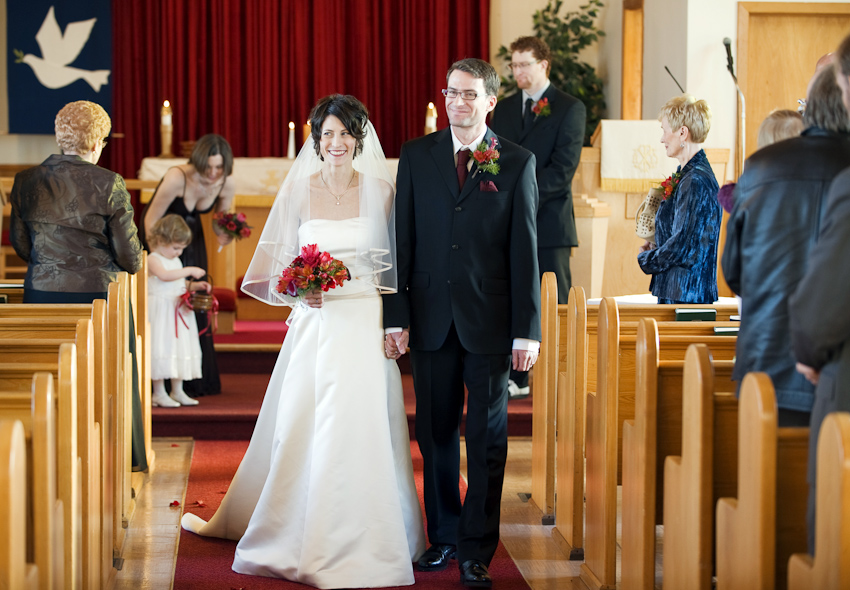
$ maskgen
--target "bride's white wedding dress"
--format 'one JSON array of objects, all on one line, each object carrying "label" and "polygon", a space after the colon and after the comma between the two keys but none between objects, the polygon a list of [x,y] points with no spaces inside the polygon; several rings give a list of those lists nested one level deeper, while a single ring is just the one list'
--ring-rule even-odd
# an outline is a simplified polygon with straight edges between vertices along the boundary
[{"label": "bride's white wedding dress", "polygon": [[[382,304],[375,288],[355,280],[325,294],[322,309],[296,308],[267,390],[250,445],[218,511],[207,524],[192,513],[183,515],[183,528],[204,535],[239,540],[232,569],[240,573],[284,578],[322,588],[382,587],[414,584],[412,563],[424,552],[425,542],[420,507],[414,483],[400,374],[396,362],[383,356]],[[349,264],[362,217],[340,221],[317,219],[306,222],[299,230],[300,245],[314,244]]]}]

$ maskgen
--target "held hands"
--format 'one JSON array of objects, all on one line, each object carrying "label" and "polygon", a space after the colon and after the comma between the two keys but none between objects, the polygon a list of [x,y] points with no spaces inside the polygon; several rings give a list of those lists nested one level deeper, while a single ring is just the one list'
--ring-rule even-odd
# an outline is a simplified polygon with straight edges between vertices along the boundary
[{"label": "held hands", "polygon": [[538,352],[536,351],[513,349],[512,352],[512,368],[517,371],[522,371],[522,372],[530,370],[535,363],[538,357]]},{"label": "held hands", "polygon": [[216,233],[217,240],[220,247],[226,246],[230,244],[233,240],[232,236],[225,233]]},{"label": "held hands", "polygon": [[400,332],[394,332],[386,335],[385,340],[385,355],[391,359],[397,359],[406,353],[407,348],[409,341],[409,329],[405,329]]},{"label": "held hands", "polygon": [[323,296],[322,291],[318,289],[314,289],[304,294],[303,300],[309,307],[316,308],[321,308],[323,305]]},{"label": "held hands", "polygon": [[641,246],[638,253],[642,253],[653,249],[654,248],[654,244],[649,241],[645,241]]}]

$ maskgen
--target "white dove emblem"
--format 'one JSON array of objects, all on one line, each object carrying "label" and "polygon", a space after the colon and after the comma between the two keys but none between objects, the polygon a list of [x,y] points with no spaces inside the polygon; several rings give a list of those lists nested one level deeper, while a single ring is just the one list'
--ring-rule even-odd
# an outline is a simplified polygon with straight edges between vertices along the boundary
[{"label": "white dove emblem", "polygon": [[35,38],[43,57],[38,57],[32,54],[25,54],[15,48],[16,63],[24,63],[30,66],[39,82],[47,88],[56,89],[64,87],[82,78],[97,92],[107,83],[110,70],[86,70],[69,66],[78,56],[88,40],[96,18],[69,23],[63,34],[55,18],[53,5],[51,6]]}]

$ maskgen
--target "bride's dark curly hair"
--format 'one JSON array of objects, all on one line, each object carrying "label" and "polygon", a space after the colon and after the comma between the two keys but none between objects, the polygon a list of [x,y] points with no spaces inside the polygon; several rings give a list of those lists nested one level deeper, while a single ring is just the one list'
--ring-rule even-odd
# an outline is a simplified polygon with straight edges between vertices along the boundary
[{"label": "bride's dark curly hair", "polygon": [[311,135],[317,155],[323,160],[320,151],[320,146],[322,126],[326,118],[330,115],[337,117],[356,141],[354,157],[362,152],[368,117],[368,110],[358,99],[350,95],[332,94],[321,99],[312,109],[309,118],[311,126]]}]

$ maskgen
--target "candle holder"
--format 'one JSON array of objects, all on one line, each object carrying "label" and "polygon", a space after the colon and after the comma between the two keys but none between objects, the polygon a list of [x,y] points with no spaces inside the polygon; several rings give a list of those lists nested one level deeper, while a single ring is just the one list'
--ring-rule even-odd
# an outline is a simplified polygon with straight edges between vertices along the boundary
[{"label": "candle holder", "polygon": [[161,152],[160,157],[165,158],[175,157],[172,151],[173,136],[172,113],[172,108],[168,100],[165,100],[161,109],[161,123],[160,127],[161,141]]},{"label": "candle holder", "polygon": [[437,112],[435,106],[433,102],[429,102],[427,108],[426,113],[424,133],[427,135],[433,133],[437,131]]}]

